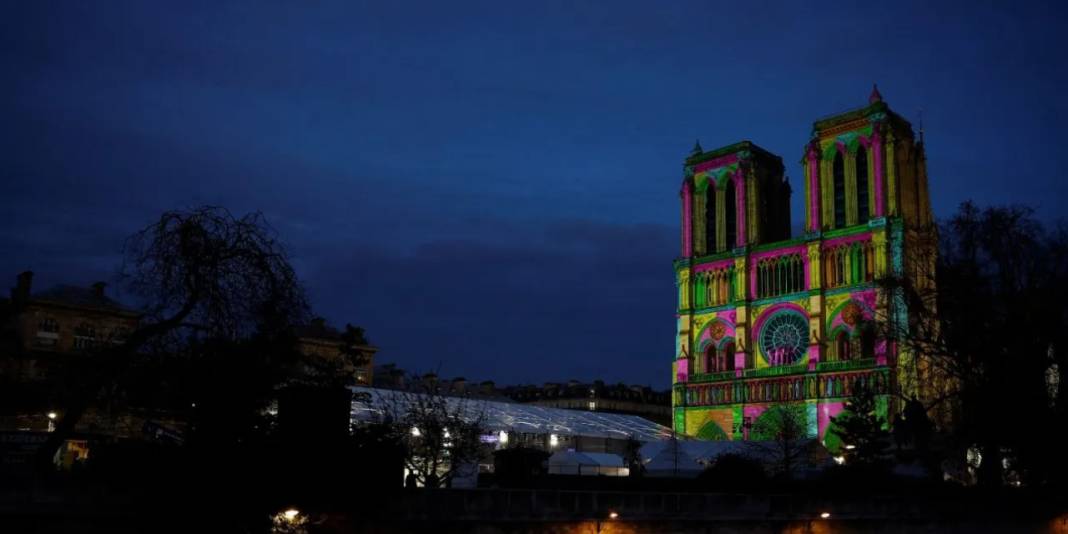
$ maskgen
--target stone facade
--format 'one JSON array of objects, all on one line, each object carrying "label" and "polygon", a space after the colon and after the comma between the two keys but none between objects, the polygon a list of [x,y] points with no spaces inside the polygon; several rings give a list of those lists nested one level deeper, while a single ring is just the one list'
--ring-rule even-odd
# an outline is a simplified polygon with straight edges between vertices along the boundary
[{"label": "stone facade", "polygon": [[881,278],[907,273],[909,235],[931,223],[923,143],[914,139],[911,125],[888,108],[875,90],[867,106],[815,122],[801,162],[804,170],[805,224],[802,236],[789,237],[789,186],[784,178],[781,159],[747,141],[710,151],[696,149],[685,161],[682,189],[681,255],[674,263],[678,302],[676,346],[673,367],[673,425],[678,433],[709,439],[759,439],[750,432],[769,406],[786,403],[796,408],[806,423],[809,435],[826,439],[830,420],[842,411],[845,401],[858,386],[874,390],[882,415],[897,413],[891,393],[918,394],[911,356],[878,335],[877,322],[888,320],[907,324],[907,310],[879,285]]},{"label": "stone facade", "polygon": [[17,354],[4,354],[4,370],[17,381],[45,380],[53,373],[65,367],[71,359],[99,345],[121,343],[129,333],[137,328],[140,318],[138,313],[123,306],[106,295],[106,284],[99,282],[87,288],[65,285],[59,285],[38,293],[32,293],[32,272],[24,272],[17,277],[16,287],[12,290],[10,303],[13,313],[14,338],[19,346],[14,348]]}]

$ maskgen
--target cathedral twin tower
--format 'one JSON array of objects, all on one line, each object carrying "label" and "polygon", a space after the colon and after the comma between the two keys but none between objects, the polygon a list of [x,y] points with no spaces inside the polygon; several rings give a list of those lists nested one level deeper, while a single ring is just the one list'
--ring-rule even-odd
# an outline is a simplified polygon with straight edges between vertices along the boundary
[{"label": "cathedral twin tower", "polygon": [[836,446],[829,425],[858,387],[874,391],[881,415],[897,413],[891,392],[917,393],[915,368],[907,351],[882,335],[876,323],[890,319],[906,325],[907,312],[878,281],[890,276],[908,276],[910,256],[904,250],[919,246],[911,236],[931,223],[923,143],[914,139],[911,125],[888,107],[874,88],[867,106],[817,121],[803,155],[805,224],[800,236],[790,237],[790,189],[781,158],[747,141],[706,152],[697,146],[685,162],[685,173],[680,194],[682,217],[681,255],[674,263],[678,296],[676,350],[673,366],[673,408],[675,431],[706,439],[761,439],[759,419],[772,405],[788,405],[807,426],[808,434]]}]

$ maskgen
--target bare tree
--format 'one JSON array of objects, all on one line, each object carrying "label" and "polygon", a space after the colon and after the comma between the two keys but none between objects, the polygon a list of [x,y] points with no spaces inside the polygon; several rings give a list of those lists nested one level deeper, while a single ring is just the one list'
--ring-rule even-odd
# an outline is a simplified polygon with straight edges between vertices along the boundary
[{"label": "bare tree", "polygon": [[432,387],[428,387],[419,392],[403,391],[392,391],[386,396],[380,396],[376,402],[381,405],[381,418],[390,424],[398,441],[405,445],[405,465],[410,474],[421,484],[427,487],[438,487],[450,485],[452,480],[462,469],[475,463],[482,457],[484,450],[481,438],[484,432],[485,413],[467,398],[445,396]]},{"label": "bare tree", "polygon": [[39,466],[47,466],[53,454],[71,433],[87,409],[105,387],[113,383],[141,354],[151,351],[177,352],[185,341],[200,339],[239,339],[259,330],[282,330],[303,320],[308,311],[305,296],[283,248],[261,214],[253,213],[237,218],[223,208],[207,206],[187,211],[170,211],[126,240],[120,279],[140,300],[145,312],[142,324],[121,343],[100,347],[94,356],[96,363],[82,381],[77,393],[63,411],[54,431],[40,451]]},{"label": "bare tree", "polygon": [[[884,282],[890,298],[885,308],[883,336],[899,348],[898,397],[909,403],[921,402],[943,429],[951,429],[958,448],[978,446],[983,461],[978,470],[981,483],[1000,484],[1006,451],[1039,478],[1051,479],[1050,465],[1064,463],[1043,439],[1035,439],[1038,428],[1055,427],[1067,416],[1047,395],[1046,372],[1050,366],[1050,348],[1068,344],[1068,241],[1068,234],[1062,226],[1048,229],[1034,218],[1030,209],[1018,207],[979,208],[966,202],[954,216],[938,227],[909,230],[904,234],[905,246]],[[1013,421],[1014,430],[1005,429],[998,421]]]}]

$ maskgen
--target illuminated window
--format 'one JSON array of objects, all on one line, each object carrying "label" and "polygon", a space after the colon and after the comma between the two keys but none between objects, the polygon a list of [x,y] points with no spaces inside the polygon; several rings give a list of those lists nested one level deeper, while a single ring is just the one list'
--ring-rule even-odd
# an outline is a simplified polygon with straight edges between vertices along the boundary
[{"label": "illuminated window", "polygon": [[773,366],[795,364],[807,350],[809,341],[808,332],[808,321],[803,315],[797,312],[788,310],[779,312],[766,321],[761,328],[759,340],[767,362]]},{"label": "illuminated window", "polygon": [[86,323],[83,323],[74,329],[74,348],[79,349],[87,349],[93,347],[96,342],[96,331],[94,327]]},{"label": "illuminated window", "polygon": [[59,325],[53,318],[44,318],[38,323],[37,340],[37,344],[41,346],[52,346],[57,343],[59,335]]}]

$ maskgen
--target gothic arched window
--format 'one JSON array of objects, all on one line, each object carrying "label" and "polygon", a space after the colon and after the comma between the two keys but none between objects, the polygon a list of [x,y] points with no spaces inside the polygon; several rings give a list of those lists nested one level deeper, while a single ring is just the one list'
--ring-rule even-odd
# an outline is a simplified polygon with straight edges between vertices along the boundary
[{"label": "gothic arched window", "polygon": [[717,211],[715,190],[711,178],[708,178],[710,182],[706,190],[706,199],[705,203],[706,209],[706,225],[705,229],[706,243],[706,253],[710,254],[718,252],[716,234],[716,221]]},{"label": "gothic arched window", "polygon": [[858,223],[867,221],[870,215],[868,193],[868,167],[866,150],[862,145],[858,149],[855,160],[856,168],[856,182]]},{"label": "gothic arched window", "polygon": [[793,311],[783,311],[777,313],[768,319],[761,328],[759,336],[759,341],[767,362],[772,366],[791,365],[797,362],[807,351],[809,342],[807,318],[800,313]]},{"label": "gothic arched window", "polygon": [[718,370],[716,363],[716,349],[714,344],[710,344],[707,349],[705,353],[705,367],[704,371],[707,373],[717,372]]},{"label": "gothic arched window", "polygon": [[837,361],[846,361],[851,359],[851,344],[847,333],[843,330],[837,334],[835,341],[835,353]]},{"label": "gothic arched window", "polygon": [[729,250],[737,247],[737,206],[736,189],[733,179],[728,177],[726,181],[725,196],[725,204],[724,208],[725,216],[726,242],[726,249]]},{"label": "gothic arched window", "polygon": [[860,353],[860,357],[867,359],[874,358],[875,336],[874,329],[870,323],[864,323],[861,327],[859,334]]},{"label": "gothic arched window", "polygon": [[833,174],[834,214],[834,227],[839,228],[845,226],[846,217],[845,214],[845,180],[844,163],[841,152],[836,151],[833,163]]},{"label": "gothic arched window", "polygon": [[725,359],[725,363],[724,370],[735,370],[735,345],[733,342],[729,342],[724,346],[723,353]]}]

